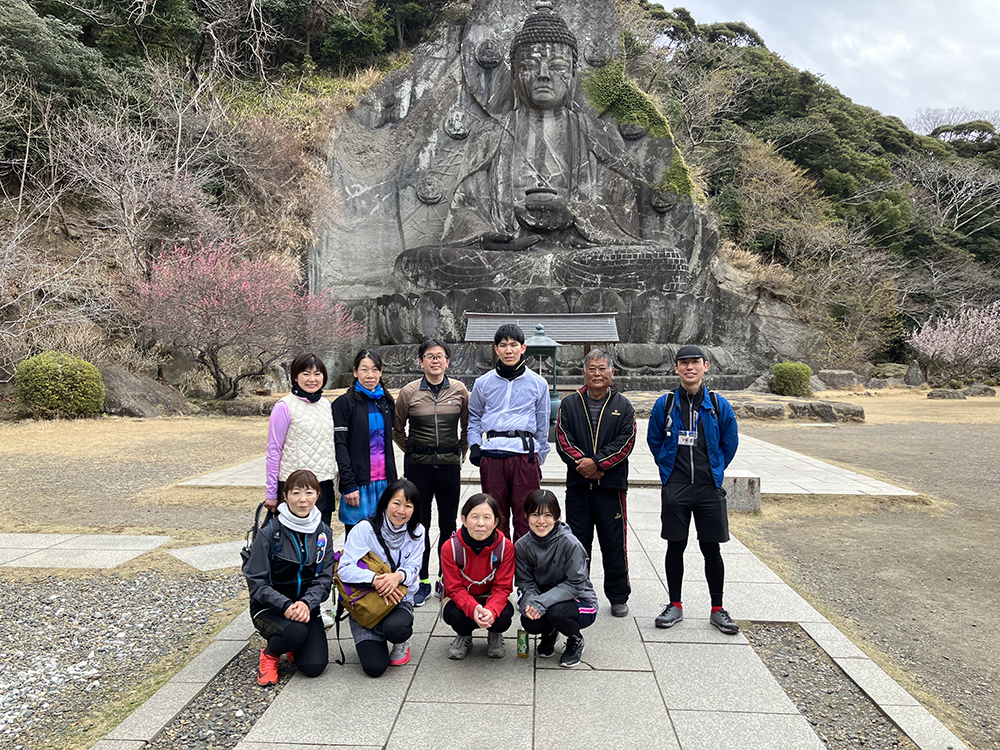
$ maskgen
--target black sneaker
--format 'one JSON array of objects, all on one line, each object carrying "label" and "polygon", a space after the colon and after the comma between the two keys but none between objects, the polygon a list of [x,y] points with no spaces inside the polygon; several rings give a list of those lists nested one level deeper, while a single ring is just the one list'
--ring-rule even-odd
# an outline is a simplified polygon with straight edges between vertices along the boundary
[{"label": "black sneaker", "polygon": [[729,634],[734,634],[738,633],[740,629],[738,625],[733,621],[728,613],[725,609],[721,609],[711,614],[710,623],[719,629],[722,633]]},{"label": "black sneaker", "polygon": [[537,656],[541,658],[551,658],[555,653],[554,649],[557,638],[557,631],[553,631],[547,634],[543,634],[540,639],[537,646],[536,651]]},{"label": "black sneaker", "polygon": [[659,628],[669,628],[685,619],[681,608],[669,603],[663,611],[655,619],[655,626]]},{"label": "black sneaker", "polygon": [[567,639],[566,648],[560,660],[560,666],[569,668],[574,667],[580,663],[582,655],[584,651],[585,643],[582,636],[569,636]]},{"label": "black sneaker", "polygon": [[629,608],[627,603],[617,603],[611,605],[611,616],[619,618],[626,617],[629,612]]}]

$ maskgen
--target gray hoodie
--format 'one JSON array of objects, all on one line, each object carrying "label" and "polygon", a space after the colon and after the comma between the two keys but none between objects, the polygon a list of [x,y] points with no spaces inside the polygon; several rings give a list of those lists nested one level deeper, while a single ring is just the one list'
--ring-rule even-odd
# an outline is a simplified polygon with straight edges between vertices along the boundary
[{"label": "gray hoodie", "polygon": [[519,538],[515,544],[515,585],[518,591],[518,609],[523,614],[527,606],[532,606],[543,616],[549,607],[560,602],[577,599],[593,607],[596,613],[598,605],[597,596],[589,579],[587,555],[582,545],[571,532],[567,524],[560,521],[548,535],[540,537],[531,532]]}]

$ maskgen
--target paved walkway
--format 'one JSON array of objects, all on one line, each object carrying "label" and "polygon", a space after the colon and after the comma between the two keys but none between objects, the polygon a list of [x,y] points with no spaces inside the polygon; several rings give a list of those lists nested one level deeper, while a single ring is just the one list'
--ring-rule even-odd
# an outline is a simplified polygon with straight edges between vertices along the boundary
[{"label": "paved walkway", "polygon": [[[711,750],[732,746],[747,750],[823,750],[823,744],[742,635],[725,636],[708,624],[710,602],[697,547],[686,555],[685,621],[669,630],[657,630],[652,623],[667,599],[662,561],[665,544],[659,537],[659,492],[652,488],[638,488],[629,493],[630,567],[633,588],[630,617],[613,619],[603,595],[597,621],[584,632],[587,644],[582,664],[573,670],[559,668],[557,659],[536,659],[533,649],[529,659],[517,659],[514,628],[509,631],[507,656],[500,661],[486,658],[484,634],[475,636],[473,652],[461,663],[447,659],[447,649],[454,635],[441,619],[436,598],[416,611],[412,661],[374,681],[362,674],[348,630],[342,630],[346,666],[331,665],[315,680],[296,673],[236,750],[347,750],[436,750],[441,747],[542,750],[572,747],[629,748],[659,747],[680,750]],[[966,747],[892,679],[736,539],[723,546],[727,570],[726,608],[739,620],[798,623],[922,750],[960,750]],[[95,746],[95,750],[138,750],[236,656],[254,630],[244,612],[208,648],[158,693]],[[600,554],[596,549],[592,577],[600,594],[602,586]],[[334,631],[329,631],[331,656],[338,653]],[[462,499],[478,488],[465,486]],[[462,727],[460,736],[444,728]]]},{"label": "paved walkway", "polygon": [[[732,746],[747,750],[821,750],[824,746],[742,635],[724,636],[708,624],[709,598],[697,547],[686,554],[685,621],[669,630],[656,630],[652,621],[667,599],[663,566],[664,543],[659,537],[659,496],[657,474],[647,450],[640,444],[632,460],[634,485],[629,494],[629,557],[633,591],[629,618],[613,619],[603,595],[597,621],[587,631],[583,663],[573,671],[558,667],[558,659],[535,659],[517,659],[513,627],[504,660],[486,658],[484,636],[476,635],[473,652],[461,663],[446,659],[453,633],[440,619],[436,598],[416,611],[412,661],[373,681],[361,672],[348,630],[343,631],[346,666],[331,664],[320,678],[292,677],[237,750],[424,748],[501,748],[541,750],[564,747],[710,749]],[[726,607],[737,620],[798,623],[922,750],[960,750],[967,747],[735,538],[723,547],[727,570]],[[97,745],[94,750],[139,750],[244,648],[253,631],[245,611],[218,635],[212,644]],[[911,492],[745,437],[734,469],[762,476],[762,491],[814,494],[907,494]],[[81,537],[69,535],[0,535],[0,561],[9,566],[42,554],[51,562],[56,549],[104,548],[118,538],[117,550],[136,552],[140,544],[157,547],[166,537]],[[175,550],[170,553],[204,570],[237,565],[239,542]],[[263,486],[263,459],[187,482],[191,484]],[[546,480],[560,482],[563,465],[553,458],[545,467]],[[600,594],[602,565],[596,548],[592,578]],[[476,481],[463,487],[463,498],[478,490]],[[331,630],[331,656],[338,648]],[[35,547],[25,544],[27,536],[36,537]]]},{"label": "paved walkway", "polygon": [[[760,477],[762,494],[843,494],[895,496],[918,494],[912,492],[745,435],[741,435],[739,452],[727,471],[731,474],[748,474]],[[226,469],[186,481],[183,485],[204,486],[240,486],[263,487],[265,482],[265,459],[261,457]],[[659,486],[659,474],[645,441],[647,419],[638,420],[639,439],[630,460],[630,483],[634,486]],[[543,466],[543,483],[564,484],[566,466],[553,455]],[[478,470],[467,462],[463,467],[463,481],[476,485],[479,480]],[[402,455],[395,446],[397,466],[402,466]]]}]

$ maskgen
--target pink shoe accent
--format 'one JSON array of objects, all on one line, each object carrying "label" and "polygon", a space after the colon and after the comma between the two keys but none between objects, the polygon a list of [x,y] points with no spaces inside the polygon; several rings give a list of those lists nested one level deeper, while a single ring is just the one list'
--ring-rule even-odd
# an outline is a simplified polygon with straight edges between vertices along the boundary
[{"label": "pink shoe accent", "polygon": [[408,646],[405,654],[402,658],[393,660],[394,659],[390,659],[389,664],[392,666],[401,666],[406,664],[410,661],[411,655],[411,650]]}]

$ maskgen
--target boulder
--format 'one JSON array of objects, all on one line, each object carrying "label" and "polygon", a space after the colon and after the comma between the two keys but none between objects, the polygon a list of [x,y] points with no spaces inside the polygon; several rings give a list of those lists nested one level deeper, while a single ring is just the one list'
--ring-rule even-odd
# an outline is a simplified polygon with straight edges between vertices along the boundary
[{"label": "boulder", "polygon": [[773,419],[782,419],[786,416],[784,406],[780,403],[754,403],[750,402],[745,405],[747,411],[756,418]]},{"label": "boulder", "polygon": [[819,379],[831,390],[838,389],[848,389],[858,387],[864,383],[864,378],[860,375],[850,370],[820,370],[818,374]]},{"label": "boulder", "polygon": [[161,416],[190,414],[199,410],[177,391],[148,378],[133,374],[121,368],[111,366],[100,369],[105,389],[104,412],[111,415],[147,418],[153,418]]},{"label": "boulder", "polygon": [[765,372],[750,384],[745,390],[754,393],[771,393],[770,386],[773,375],[769,372]]},{"label": "boulder", "polygon": [[810,390],[814,393],[821,391],[828,390],[828,386],[820,378],[813,374],[810,378],[809,386]]},{"label": "boulder", "polygon": [[841,402],[830,402],[838,418],[838,421],[845,422],[856,421],[861,422],[865,422],[865,413],[863,407],[856,404]]},{"label": "boulder", "polygon": [[953,400],[958,399],[964,400],[966,397],[962,392],[950,389],[935,389],[928,392],[928,398],[935,399]]},{"label": "boulder", "polygon": [[622,365],[628,368],[635,368],[648,367],[655,368],[663,364],[664,356],[662,348],[655,344],[627,343],[620,343],[615,345],[616,354]]},{"label": "boulder", "polygon": [[882,363],[875,366],[874,367],[870,377],[880,379],[903,378],[908,370],[908,366],[904,364],[894,363]]},{"label": "boulder", "polygon": [[867,387],[870,389],[881,389],[892,388],[907,387],[904,379],[896,377],[891,377],[887,378],[874,378],[870,380]]},{"label": "boulder", "polygon": [[219,409],[228,416],[264,416],[269,415],[278,399],[274,398],[263,399],[238,398],[221,402]]},{"label": "boulder", "polygon": [[993,388],[984,384],[977,383],[962,391],[963,394],[968,397],[996,397],[996,390]]},{"label": "boulder", "polygon": [[925,380],[920,365],[916,360],[912,360],[909,365],[904,377],[904,381],[906,385],[915,387],[921,385]]}]

